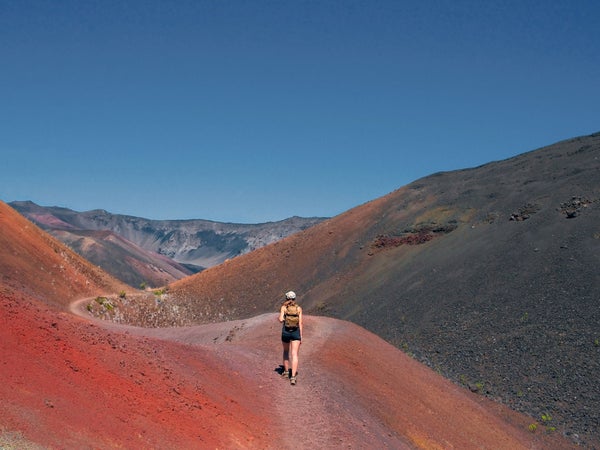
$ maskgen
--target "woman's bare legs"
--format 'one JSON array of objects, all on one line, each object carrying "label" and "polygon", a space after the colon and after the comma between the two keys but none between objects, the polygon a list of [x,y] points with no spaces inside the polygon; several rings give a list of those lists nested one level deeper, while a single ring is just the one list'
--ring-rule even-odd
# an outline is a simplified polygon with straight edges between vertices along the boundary
[{"label": "woman's bare legs", "polygon": [[289,357],[290,343],[283,342],[283,369],[284,373],[289,373],[290,366],[289,365]]},{"label": "woman's bare legs", "polygon": [[291,356],[292,368],[291,366],[292,372],[292,377],[295,377],[297,375],[299,359],[298,358],[299,350],[301,342],[302,341],[295,340],[291,342]]}]

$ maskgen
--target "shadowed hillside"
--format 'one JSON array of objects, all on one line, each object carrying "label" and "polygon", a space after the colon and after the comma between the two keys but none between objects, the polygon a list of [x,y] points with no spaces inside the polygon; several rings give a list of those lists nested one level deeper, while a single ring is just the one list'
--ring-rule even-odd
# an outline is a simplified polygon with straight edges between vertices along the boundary
[{"label": "shadowed hillside", "polygon": [[370,330],[464,386],[546,421],[566,432],[574,440],[598,439],[600,423],[600,391],[598,387],[600,368],[600,307],[600,133],[559,143],[505,160],[466,170],[434,174],[281,241],[170,285],[169,301],[186,306],[197,323],[241,318],[276,309],[280,292],[294,288],[308,312],[350,320]]}]

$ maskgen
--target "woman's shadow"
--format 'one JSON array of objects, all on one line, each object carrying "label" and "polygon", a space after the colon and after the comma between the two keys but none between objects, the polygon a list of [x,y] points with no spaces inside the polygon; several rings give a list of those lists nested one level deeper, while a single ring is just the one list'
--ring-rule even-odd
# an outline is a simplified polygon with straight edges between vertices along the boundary
[{"label": "woman's shadow", "polygon": [[[284,371],[284,366],[282,365],[278,365],[277,367],[273,369],[274,372],[280,375],[283,375]],[[299,373],[299,371],[297,371],[297,376]]]}]

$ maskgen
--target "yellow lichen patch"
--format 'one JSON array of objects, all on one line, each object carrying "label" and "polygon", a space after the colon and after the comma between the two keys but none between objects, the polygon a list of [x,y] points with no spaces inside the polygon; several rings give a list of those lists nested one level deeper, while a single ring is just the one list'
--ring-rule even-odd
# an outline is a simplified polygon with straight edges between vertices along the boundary
[{"label": "yellow lichen patch", "polygon": [[461,210],[442,205],[426,211],[415,218],[415,223],[417,226],[421,224],[429,224],[434,223],[441,224],[446,223],[451,220],[454,220],[460,222],[468,222],[472,220],[476,213],[476,209],[470,208]]}]

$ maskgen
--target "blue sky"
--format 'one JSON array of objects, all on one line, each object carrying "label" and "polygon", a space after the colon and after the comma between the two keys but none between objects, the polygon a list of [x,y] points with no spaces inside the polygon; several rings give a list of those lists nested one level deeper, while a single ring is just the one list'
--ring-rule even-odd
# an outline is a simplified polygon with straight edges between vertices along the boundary
[{"label": "blue sky", "polygon": [[432,173],[471,167],[517,155],[561,140],[600,131],[600,1],[549,1],[323,1],[153,1],[56,1],[0,0],[0,200],[30,200],[45,206],[62,206],[81,211],[100,208],[111,212],[155,219],[201,218],[220,221],[254,223],[284,219],[291,216],[333,216]]}]

